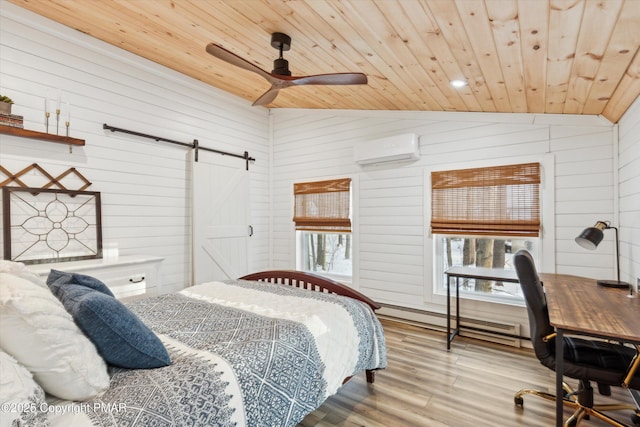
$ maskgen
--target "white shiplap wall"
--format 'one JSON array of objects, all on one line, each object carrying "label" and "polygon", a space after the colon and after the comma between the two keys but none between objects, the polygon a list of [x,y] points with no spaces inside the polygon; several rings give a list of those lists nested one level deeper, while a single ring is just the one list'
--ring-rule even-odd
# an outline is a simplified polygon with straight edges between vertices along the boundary
[{"label": "white shiplap wall", "polygon": [[640,276],[640,97],[634,103],[619,122],[619,168],[618,172],[619,184],[620,238],[620,261],[621,279],[637,286],[637,281]]},{"label": "white shiplap wall", "polygon": [[[595,254],[584,251],[573,240],[584,227],[592,225],[597,218],[613,218],[614,170],[617,160],[614,156],[613,125],[597,117],[470,113],[368,112],[273,110],[273,251],[274,267],[291,268],[295,265],[292,213],[292,182],[326,177],[351,176],[356,184],[355,204],[358,211],[355,220],[354,286],[379,302],[422,310],[444,312],[443,299],[431,296],[432,278],[432,242],[427,233],[426,207],[430,202],[425,176],[429,170],[447,165],[462,167],[479,163],[499,163],[551,159],[550,165],[555,197],[545,209],[550,213],[546,224],[553,224],[547,235],[558,239],[550,244],[555,256],[545,262],[545,271],[577,274],[593,277],[613,277],[612,244],[603,244]],[[402,165],[362,167],[353,162],[353,146],[362,141],[411,132],[419,134],[422,157],[419,161]],[[526,313],[522,307],[497,307],[493,304],[463,301],[465,315],[482,319],[526,323]]]},{"label": "white shiplap wall", "polygon": [[[94,183],[88,190],[101,191],[103,207],[103,238],[106,247],[117,247],[121,255],[141,254],[165,257],[162,265],[163,287],[177,290],[191,282],[191,154],[189,149],[102,129],[103,123],[188,143],[197,138],[201,146],[242,154],[246,150],[258,160],[251,167],[251,212],[255,233],[251,241],[249,266],[253,271],[266,268],[269,262],[268,243],[269,203],[268,190],[269,146],[269,110],[251,107],[247,102],[136,56],[38,16],[2,0],[0,6],[0,91],[14,100],[13,114],[24,115],[26,129],[44,131],[44,96],[56,98],[58,89],[62,91],[63,103],[70,96],[71,136],[87,140],[85,147],[75,147],[72,152],[64,145],[0,135],[0,163],[14,173],[32,163],[37,163],[55,175],[73,166]],[[238,158],[238,167],[244,168],[244,161]]]}]

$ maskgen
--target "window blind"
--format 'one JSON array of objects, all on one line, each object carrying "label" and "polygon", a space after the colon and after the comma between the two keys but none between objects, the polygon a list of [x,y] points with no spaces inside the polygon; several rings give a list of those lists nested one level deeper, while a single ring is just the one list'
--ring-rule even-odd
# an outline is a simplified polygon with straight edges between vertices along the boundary
[{"label": "window blind", "polygon": [[540,228],[540,200],[539,196],[540,170],[540,163],[521,164],[491,167],[431,172],[432,192],[432,208],[431,229],[434,234],[456,234],[518,236],[538,236]]},{"label": "window blind", "polygon": [[351,232],[350,209],[350,178],[301,183],[294,183],[295,210],[293,219],[297,230]]}]

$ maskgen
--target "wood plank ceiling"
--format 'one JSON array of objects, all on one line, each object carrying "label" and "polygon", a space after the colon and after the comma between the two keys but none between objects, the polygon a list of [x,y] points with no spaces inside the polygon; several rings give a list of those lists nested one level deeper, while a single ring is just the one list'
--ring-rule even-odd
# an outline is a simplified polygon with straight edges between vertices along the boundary
[{"label": "wood plank ceiling", "polygon": [[[251,101],[255,100],[269,88],[267,81],[257,74],[230,65],[206,53],[205,46],[212,41],[270,72],[279,53],[270,46],[271,32],[284,32],[292,37],[291,50],[284,54],[294,76],[341,72],[363,72],[369,77],[367,86],[314,86],[292,87],[282,91],[269,108],[453,111],[602,115],[615,124],[640,93],[640,0],[218,0],[9,0],[19,6]],[[457,89],[450,85],[451,79],[464,79],[469,85]]]}]

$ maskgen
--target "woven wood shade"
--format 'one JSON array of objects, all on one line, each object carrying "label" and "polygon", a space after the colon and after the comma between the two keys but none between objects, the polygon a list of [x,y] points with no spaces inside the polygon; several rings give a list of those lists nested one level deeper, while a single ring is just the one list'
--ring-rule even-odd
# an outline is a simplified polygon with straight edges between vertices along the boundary
[{"label": "woven wood shade", "polygon": [[330,231],[351,232],[350,207],[350,178],[332,180],[301,183],[294,183],[295,208],[293,221],[295,222],[297,230],[316,231]]},{"label": "woven wood shade", "polygon": [[540,168],[539,162],[493,167],[431,172],[432,190],[432,210],[431,229],[434,234],[497,235],[502,236],[525,236],[538,237],[540,228],[540,204],[539,200]]}]

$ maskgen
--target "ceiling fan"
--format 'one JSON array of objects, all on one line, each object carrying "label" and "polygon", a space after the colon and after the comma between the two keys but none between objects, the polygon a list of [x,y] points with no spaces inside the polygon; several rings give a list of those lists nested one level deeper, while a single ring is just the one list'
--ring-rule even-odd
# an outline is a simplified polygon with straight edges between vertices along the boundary
[{"label": "ceiling fan", "polygon": [[283,51],[290,50],[291,43],[291,39],[288,35],[277,32],[272,34],[271,39],[271,46],[279,51],[279,57],[274,60],[274,68],[271,73],[267,72],[253,64],[218,45],[210,42],[206,47],[206,51],[210,54],[217,58],[244,69],[258,74],[265,78],[272,86],[252,104],[255,105],[265,105],[270,103],[275,99],[278,94],[279,90],[292,86],[313,85],[346,85],[367,84],[367,78],[365,74],[361,73],[341,73],[323,74],[307,76],[292,76],[288,65],[288,61],[284,59],[282,55]]}]

